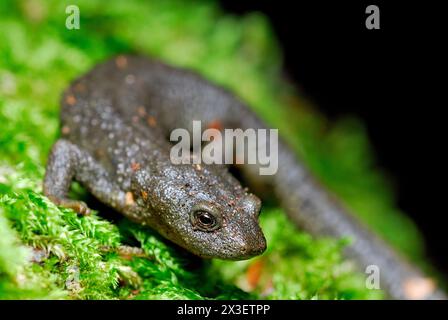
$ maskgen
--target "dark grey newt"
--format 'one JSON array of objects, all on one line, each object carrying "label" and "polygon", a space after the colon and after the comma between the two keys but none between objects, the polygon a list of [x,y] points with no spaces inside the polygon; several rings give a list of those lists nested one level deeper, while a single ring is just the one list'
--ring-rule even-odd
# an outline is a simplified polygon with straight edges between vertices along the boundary
[{"label": "dark grey newt", "polygon": [[[170,148],[169,133],[176,128],[191,128],[193,119],[212,126],[218,122],[222,128],[266,128],[265,124],[244,104],[227,91],[210,83],[195,73],[175,68],[143,57],[121,56],[97,66],[72,84],[66,91],[62,100],[62,136],[53,147],[48,161],[44,184],[44,193],[56,204],[71,208],[84,215],[90,211],[84,202],[66,198],[72,180],[78,181],[98,199],[134,221],[151,227],[176,244],[201,257],[240,260],[262,254],[266,247],[266,241],[258,223],[261,201],[255,195],[248,193],[226,167],[217,165],[173,165],[170,161]],[[381,286],[395,299],[421,298],[445,298],[444,294],[416,268],[407,263],[388,246],[369,232],[357,222],[314,180],[294,153],[284,142],[279,141],[279,170],[271,177],[263,176],[263,180],[269,179],[268,183],[293,222],[313,234],[335,237],[351,237],[354,241],[346,250],[346,254],[357,262],[362,271],[370,264],[380,267]],[[253,179],[261,178],[254,174]]]}]

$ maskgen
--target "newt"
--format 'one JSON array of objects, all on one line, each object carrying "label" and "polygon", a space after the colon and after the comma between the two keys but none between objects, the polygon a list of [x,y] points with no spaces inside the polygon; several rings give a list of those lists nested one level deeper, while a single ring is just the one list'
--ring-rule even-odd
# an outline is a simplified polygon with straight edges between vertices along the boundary
[{"label": "newt", "polygon": [[[195,72],[174,67],[152,59],[138,56],[122,55],[100,64],[73,82],[63,95],[61,103],[61,137],[53,146],[48,160],[44,181],[44,194],[57,205],[70,208],[81,214],[87,214],[91,211],[85,203],[67,196],[72,181],[76,180],[99,200],[133,221],[150,227],[171,241],[200,257],[236,260],[246,259],[262,254],[266,248],[266,241],[258,221],[261,205],[260,198],[249,192],[225,165],[172,164],[170,160],[170,150],[173,145],[169,138],[170,132],[177,128],[191,129],[193,121],[200,121],[214,128],[269,128],[244,102],[227,90],[206,80]],[[344,250],[347,257],[353,259],[363,272],[369,265],[379,266],[382,285],[392,299],[437,299],[446,297],[417,267],[413,266],[360,223],[313,177],[303,162],[281,138],[278,144],[278,170],[276,174],[262,177],[248,166],[239,166],[246,176],[269,187],[294,224],[316,236],[349,237],[354,241]]]}]

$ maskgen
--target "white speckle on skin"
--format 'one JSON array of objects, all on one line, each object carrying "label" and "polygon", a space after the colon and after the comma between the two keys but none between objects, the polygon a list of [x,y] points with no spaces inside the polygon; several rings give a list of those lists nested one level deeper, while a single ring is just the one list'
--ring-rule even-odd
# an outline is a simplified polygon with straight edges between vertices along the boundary
[{"label": "white speckle on skin", "polygon": [[125,78],[125,80],[126,84],[131,85],[135,83],[135,76],[131,74],[128,74]]}]

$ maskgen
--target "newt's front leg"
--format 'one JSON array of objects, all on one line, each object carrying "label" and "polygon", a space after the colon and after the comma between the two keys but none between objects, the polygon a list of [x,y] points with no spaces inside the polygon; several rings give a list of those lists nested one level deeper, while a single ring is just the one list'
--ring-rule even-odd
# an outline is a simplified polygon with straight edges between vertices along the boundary
[{"label": "newt's front leg", "polygon": [[72,181],[75,180],[79,182],[87,188],[98,199],[116,209],[124,207],[126,203],[125,193],[111,181],[106,171],[96,161],[89,153],[81,149],[77,146],[64,139],[61,139],[56,142],[51,151],[47,165],[43,187],[44,194],[53,202],[58,205],[72,209],[78,213],[84,215],[90,214],[90,210],[84,202],[77,200],[66,198]]}]

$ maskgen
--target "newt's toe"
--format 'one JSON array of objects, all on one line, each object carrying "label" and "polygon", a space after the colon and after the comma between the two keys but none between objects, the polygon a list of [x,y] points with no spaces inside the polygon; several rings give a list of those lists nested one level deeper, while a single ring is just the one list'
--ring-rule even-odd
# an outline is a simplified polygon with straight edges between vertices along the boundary
[{"label": "newt's toe", "polygon": [[86,215],[90,215],[91,211],[90,209],[84,202],[80,201],[77,201],[72,204],[74,205],[70,207],[79,214],[86,216]]},{"label": "newt's toe", "polygon": [[53,200],[57,205],[74,210],[77,213],[81,215],[86,216],[91,214],[91,210],[87,205],[87,204],[82,201],[77,200],[65,199],[59,199],[56,201]]}]

